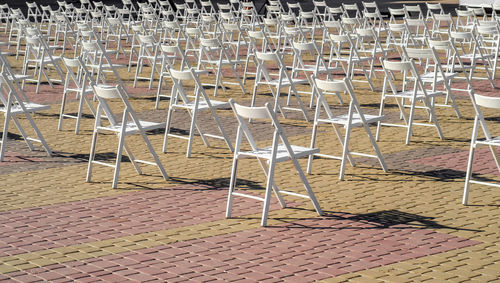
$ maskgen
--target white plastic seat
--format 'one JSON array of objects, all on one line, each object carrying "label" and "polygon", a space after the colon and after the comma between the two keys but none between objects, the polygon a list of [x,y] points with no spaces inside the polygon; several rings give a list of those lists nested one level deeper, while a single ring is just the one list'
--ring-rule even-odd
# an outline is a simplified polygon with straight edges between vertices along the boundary
[{"label": "white plastic seat", "polygon": [[[112,86],[106,85],[92,85],[95,94],[99,102],[96,115],[88,166],[86,181],[91,182],[92,170],[94,164],[102,165],[114,168],[114,175],[112,184],[112,188],[116,188],[124,149],[137,173],[143,174],[137,163],[157,166],[164,179],[169,179],[163,167],[146,134],[146,131],[160,129],[164,127],[164,123],[159,123],[142,121],[138,119],[136,114],[126,96],[121,85]],[[110,131],[116,133],[119,140],[115,164],[108,163],[95,159],[98,136],[102,131]],[[132,153],[131,149],[124,140],[126,136],[138,133],[140,134],[155,162],[136,159]],[[120,99],[123,104],[123,111],[122,120],[119,122],[106,101],[110,99]],[[102,124],[103,117],[102,115],[103,111],[109,123],[107,126]],[[136,145],[132,146],[135,150]]]},{"label": "white plastic seat", "polygon": [[[374,158],[378,160],[383,170],[387,173],[387,167],[376,141],[369,128],[369,124],[382,121],[386,118],[381,115],[375,115],[365,114],[361,108],[353,89],[352,84],[348,78],[341,80],[322,80],[314,78],[313,84],[317,99],[313,128],[310,147],[316,147],[316,138],[318,130],[318,126],[323,123],[331,124],[342,148],[342,156],[337,156],[317,153],[309,156],[307,171],[310,174],[312,170],[312,164],[314,156],[324,157],[334,159],[341,159],[341,164],[339,177],[340,181],[344,179],[345,165],[348,160],[354,167],[356,163],[352,155]],[[368,136],[370,142],[376,155],[351,151],[349,148],[350,142],[350,137],[353,127],[359,127],[363,127]],[[344,92],[348,94],[350,99],[348,114],[335,115],[326,100],[325,95],[326,92],[335,93]],[[337,125],[343,126],[346,129],[344,137]],[[327,117],[322,119],[321,115],[321,109],[324,109]]]},{"label": "white plastic seat", "polygon": [[[471,101],[475,110],[475,116],[471,140],[470,150],[468,159],[466,176],[462,203],[468,206],[470,185],[474,184],[493,187],[500,188],[500,182],[491,182],[474,180],[472,174],[475,150],[480,146],[487,146],[489,147],[496,166],[498,171],[500,171],[500,160],[497,152],[496,147],[500,146],[500,137],[493,137],[490,132],[481,108],[487,108],[492,109],[497,112],[500,108],[500,97],[494,97],[476,94],[474,94]],[[478,139],[480,127],[484,135],[484,139]]]},{"label": "white plastic seat", "polygon": [[[261,223],[262,227],[267,225],[268,214],[271,195],[271,190],[275,193],[282,207],[287,206],[281,194],[286,194],[311,200],[315,210],[319,215],[323,214],[319,204],[306,177],[297,160],[298,158],[307,156],[319,152],[319,149],[291,145],[283,131],[274,111],[269,103],[262,107],[247,107],[235,103],[231,98],[229,102],[239,123],[236,140],[228,197],[226,213],[226,217],[230,219],[232,212],[233,200],[235,196],[241,197],[245,197],[264,202],[262,213]],[[241,158],[255,157],[259,162],[267,178],[265,196],[263,197],[242,193],[236,190],[238,164]],[[292,161],[305,189],[307,194],[302,194],[281,190],[277,186],[274,180],[277,164],[288,160]],[[245,120],[248,119],[262,119],[271,120],[274,130],[272,141],[272,145],[267,147],[258,147],[251,133]],[[251,150],[247,151],[242,150],[242,141],[244,135],[251,147]]]},{"label": "white plastic seat", "polygon": [[[175,70],[167,67],[173,83],[168,112],[163,147],[163,152],[167,152],[168,138],[171,137],[179,138],[188,140],[186,156],[191,157],[191,150],[194,138],[195,128],[199,133],[201,138],[206,146],[210,146],[207,137],[215,138],[224,140],[231,151],[233,151],[233,146],[226,133],[215,110],[217,109],[230,107],[228,103],[211,100],[206,93],[203,86],[200,81],[197,72],[192,67],[188,70]],[[187,110],[191,118],[189,133],[188,137],[183,136],[171,133],[171,124],[173,113],[180,109]],[[197,116],[199,112],[208,110],[215,121],[222,136],[204,133],[199,125],[198,117]],[[193,97],[194,101],[190,100],[184,86],[185,81],[194,82],[195,87]]]}]

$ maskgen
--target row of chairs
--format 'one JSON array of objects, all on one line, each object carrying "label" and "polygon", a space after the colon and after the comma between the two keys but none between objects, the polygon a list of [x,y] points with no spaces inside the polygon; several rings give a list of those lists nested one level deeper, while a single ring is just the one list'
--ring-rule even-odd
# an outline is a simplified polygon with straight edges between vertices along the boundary
[{"label": "row of chairs", "polygon": [[[289,17],[259,19],[254,11],[244,16],[243,9],[237,12],[242,18],[228,24],[234,24],[239,32],[238,43],[231,46],[240,47],[242,42],[248,42],[245,70],[251,59],[257,68],[251,107],[247,109],[234,103],[218,102],[209,98],[198,76],[210,70],[216,73],[214,97],[220,85],[224,90],[221,67],[229,65],[243,92],[246,71],[241,81],[236,71],[240,50],[231,52],[230,42],[235,43],[233,33],[225,43],[217,37],[229,35],[222,15],[210,28],[211,19],[178,10],[175,15],[174,30],[166,41],[158,34],[168,34],[168,29],[148,28],[142,27],[137,36],[139,47],[134,86],[147,60],[152,68],[149,78],[151,88],[154,74],[160,74],[160,84],[169,76],[173,84],[166,127],[163,151],[167,151],[168,137],[177,137],[169,132],[171,117],[177,108],[187,109],[192,115],[187,153],[189,157],[195,128],[199,131],[204,142],[208,146],[207,136],[224,139],[229,148],[233,148],[220,122],[214,109],[231,105],[237,116],[239,108],[243,119],[271,118],[276,131],[272,148],[253,149],[251,156],[270,160],[270,164],[309,155],[307,172],[311,172],[313,156],[321,154],[314,148],[318,124],[325,123],[344,126],[346,130],[344,136],[334,127],[343,149],[342,157],[334,157],[342,160],[340,178],[343,179],[346,161],[355,164],[352,154],[377,158],[383,169],[388,170],[376,142],[379,137],[381,126],[390,126],[382,120],[385,100],[392,97],[398,104],[407,132],[406,143],[409,143],[413,125],[435,126],[439,136],[444,138],[434,110],[436,97],[445,97],[446,101],[451,100],[456,112],[460,115],[451,91],[451,81],[459,75],[450,65],[459,64],[461,73],[468,86],[466,91],[473,91],[470,82],[475,67],[474,63],[466,69],[456,44],[472,44],[472,38],[454,41],[457,31],[448,30],[449,40],[436,40],[431,36],[424,39],[425,45],[420,45],[415,48],[386,44],[386,53],[380,38],[381,30],[377,31],[373,25],[363,28],[350,24],[346,17],[327,27],[326,21],[301,22]],[[109,54],[119,54],[125,50],[120,44],[129,38],[118,36],[115,43],[117,49],[110,53],[107,47],[111,46],[109,34],[119,34],[96,24],[88,26],[87,34],[84,29],[78,31],[79,39],[70,47],[79,61],[62,60],[68,69],[77,69],[76,75],[67,75],[65,82],[65,94],[69,90],[68,79],[79,82],[80,102],[77,118],[77,132],[83,103],[87,104],[96,118],[96,122],[87,179],[90,181],[93,164],[110,165],[94,159],[97,135],[100,131],[109,130],[120,134],[117,163],[111,166],[116,169],[112,187],[116,187],[123,148],[131,156],[123,139],[127,134],[141,133],[156,162],[141,161],[131,157],[134,167],[141,172],[136,163],[146,163],[158,166],[163,176],[167,175],[143,132],[165,126],[160,123],[144,123],[136,118],[127,99],[128,94]],[[316,97],[316,110],[310,148],[303,151],[286,144],[274,115],[288,109],[301,111],[308,121],[306,108],[295,85],[310,85],[311,104]],[[356,64],[360,66],[368,82],[375,75],[376,58],[380,61],[385,76],[379,115],[364,115],[355,96],[352,83]],[[349,140],[350,132],[354,126],[363,126],[376,154],[357,153],[349,150]],[[348,115],[335,116],[324,98],[326,93],[334,93],[342,103],[340,93],[347,93],[350,99]],[[197,112],[208,109],[216,121],[222,136],[211,135],[202,133],[196,119]],[[263,108],[254,107],[259,85],[271,87],[275,102]],[[125,106],[122,124],[118,123],[104,100],[119,97]],[[273,165],[265,168],[268,178],[262,224],[265,225],[270,191],[279,192],[271,177],[274,169]],[[431,123],[418,124],[412,121],[417,101],[421,101]],[[229,217],[236,176],[236,160],[245,154],[236,147],[228,208]],[[438,49],[447,51],[456,59],[444,68],[437,54]],[[318,213],[321,212],[300,167],[295,166]],[[189,97],[181,81],[193,81],[195,85],[194,103]],[[84,89],[92,89],[99,102],[97,112],[93,109]],[[108,77],[104,69],[112,72],[118,81],[118,87],[103,87]],[[283,107],[279,100],[281,88],[290,88],[287,105]],[[315,53],[314,65],[305,65],[302,55],[307,52]],[[395,86],[396,72],[403,72],[403,90]],[[399,63],[388,60],[389,49],[399,54],[402,59]],[[288,50],[292,51],[293,66],[290,73],[285,59]],[[332,74],[342,70],[346,77],[342,82],[333,80]],[[197,60],[198,68],[190,68],[188,58],[190,54]],[[377,123],[377,133],[375,138],[367,126],[371,123]],[[290,97],[296,97],[299,108],[289,107]],[[415,62],[433,70],[422,74]],[[276,65],[279,73],[274,77],[268,64]],[[140,8],[137,16],[148,18],[145,8]],[[330,58],[325,61],[325,48],[330,43]],[[109,126],[100,125],[103,116],[111,122]],[[324,120],[320,116],[321,108],[325,109],[328,117]],[[40,64],[48,61],[56,68],[57,60],[42,60]],[[181,62],[179,72],[174,69],[178,58]],[[321,32],[321,41],[318,46],[316,30]],[[48,53],[51,47],[47,43],[41,50]],[[65,113],[62,102],[60,128]],[[328,28],[338,28],[336,33],[327,32]],[[204,14],[209,16],[214,11],[205,9]],[[407,90],[408,82],[413,82],[413,89]],[[248,113],[250,108],[256,111],[255,117]],[[156,6],[148,5],[155,11],[163,11]],[[161,61],[159,69],[154,69],[157,60]],[[278,145],[278,138],[282,138],[283,148]],[[158,88],[158,100],[161,96],[161,84]],[[190,27],[190,21],[196,22],[197,27]],[[443,84],[444,91],[438,90],[438,84]],[[476,36],[478,30],[472,30],[469,34]],[[404,109],[410,107],[410,114],[406,115]],[[40,79],[46,64],[38,73]],[[26,42],[38,37],[28,36]],[[247,127],[240,122],[242,132]],[[303,74],[303,79],[297,78],[299,73]],[[38,43],[45,37],[39,35]],[[25,58],[30,54],[26,48]],[[63,37],[72,37],[70,32]],[[251,20],[242,21],[245,16]],[[372,55],[363,57],[360,53]],[[195,34],[194,39],[187,34]],[[176,53],[169,57],[166,53]],[[346,42],[348,47],[340,46]],[[81,52],[76,50],[80,44]]]}]

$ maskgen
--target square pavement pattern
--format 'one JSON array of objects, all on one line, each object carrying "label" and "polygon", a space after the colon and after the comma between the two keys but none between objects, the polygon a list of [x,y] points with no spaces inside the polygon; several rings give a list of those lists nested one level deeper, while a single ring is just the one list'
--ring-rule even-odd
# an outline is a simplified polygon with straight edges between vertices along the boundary
[{"label": "square pavement pattern", "polygon": [[[15,128],[10,132],[5,162],[0,163],[0,281],[11,282],[137,281],[176,282],[192,281],[301,282],[323,281],[332,282],[458,282],[465,281],[492,282],[500,280],[500,190],[472,185],[469,206],[462,206],[461,200],[474,114],[468,96],[456,93],[463,118],[458,120],[451,108],[439,110],[438,115],[446,140],[439,140],[433,131],[417,128],[411,144],[404,145],[404,130],[383,127],[379,145],[389,168],[385,174],[373,160],[360,158],[357,167],[347,166],[345,181],[338,180],[340,162],[315,158],[312,174],[306,175],[326,215],[318,217],[309,202],[291,197],[287,208],[281,209],[276,201],[272,202],[268,228],[259,227],[262,203],[247,199],[235,198],[234,218],[224,219],[232,156],[222,141],[214,141],[211,147],[205,147],[199,138],[195,139],[191,158],[185,158],[186,143],[182,140],[171,140],[167,154],[160,153],[160,158],[171,179],[165,182],[156,170],[145,168],[143,175],[137,175],[128,161],[123,163],[117,190],[111,189],[112,169],[96,167],[92,183],[85,182],[92,129],[94,120],[88,112],[84,116],[80,135],[74,135],[74,121],[66,120],[62,131],[56,131],[62,87],[43,85],[40,94],[34,95],[29,83],[26,91],[34,101],[50,104],[52,109],[35,114],[35,120],[56,156],[48,158],[40,146],[30,153]],[[140,84],[135,88],[130,87],[131,101],[139,116],[160,122],[165,122],[168,102],[163,100],[159,110],[153,111],[155,92]],[[239,188],[262,196],[265,179],[258,164],[252,160],[244,160],[239,169]],[[312,125],[293,112],[288,119],[279,119],[293,144],[309,146]],[[499,179],[499,173],[488,150],[480,149],[476,155],[474,176],[486,180]],[[277,166],[276,183],[283,188],[299,190],[299,180],[290,163]],[[354,85],[363,109],[376,114],[381,93],[368,90],[366,85]],[[330,127],[320,127],[317,144],[323,153],[338,153],[340,148]],[[116,136],[102,134],[98,150],[98,159],[112,159],[116,150]],[[354,128],[351,140],[353,150],[369,152],[371,148],[364,133]],[[236,121],[230,110],[217,110],[233,142],[236,134]],[[219,100],[234,98],[241,103],[248,103],[251,97],[234,88],[219,93]],[[173,130],[181,134],[189,128],[188,116],[177,112]],[[258,143],[266,143],[271,139],[262,122],[255,122]],[[163,130],[148,135],[158,153],[163,141]],[[138,157],[148,154],[137,137],[129,137]],[[478,93],[500,94],[481,81],[473,84]],[[485,112],[493,132],[498,131],[498,113]],[[201,114],[202,127],[213,130],[215,126],[208,115]],[[389,119],[398,119],[397,108],[391,104],[387,108]],[[67,104],[71,111],[77,110],[77,101]],[[259,103],[271,97],[264,94],[258,98]],[[336,111],[347,111],[345,106],[335,106]],[[248,80],[246,87],[252,89],[253,80]],[[305,168],[305,159],[299,162]]]}]

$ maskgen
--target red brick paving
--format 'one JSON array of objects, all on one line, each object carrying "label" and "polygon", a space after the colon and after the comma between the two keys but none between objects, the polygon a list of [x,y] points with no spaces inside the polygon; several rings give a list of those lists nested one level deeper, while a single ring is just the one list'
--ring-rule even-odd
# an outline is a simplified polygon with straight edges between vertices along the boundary
[{"label": "red brick paving", "polygon": [[[407,162],[442,168],[451,169],[466,172],[468,159],[469,155],[469,150],[454,153],[439,155],[423,158],[411,160]],[[475,150],[473,173],[487,174],[496,175],[500,175],[499,171],[496,166],[489,148],[483,147]]]},{"label": "red brick paving", "polygon": [[340,214],[335,217],[327,217],[303,220],[264,229],[260,228],[224,235],[189,241],[86,260],[48,266],[9,274],[11,279],[18,280],[34,279],[45,280],[60,278],[79,280],[86,276],[91,276],[84,279],[121,282],[126,280],[139,281],[152,280],[169,281],[173,279],[181,281],[192,280],[196,281],[217,280],[235,281],[240,280],[261,281],[274,281],[309,282],[398,262],[478,244],[479,242],[437,232],[427,229],[420,229],[401,224],[381,229],[376,223],[354,220],[352,215]]},{"label": "red brick paving", "polygon": [[43,159],[31,156],[27,156],[14,152],[5,151],[4,161],[0,163],[0,167],[3,166],[13,166],[14,164],[28,162],[41,162],[45,160]]},{"label": "red brick paving", "polygon": [[[145,191],[125,194],[121,195],[20,210],[13,210],[0,213],[0,256],[4,256],[94,241],[107,239],[196,224],[224,219],[227,196],[227,189],[221,189],[213,190],[198,186],[186,185],[163,190]],[[234,212],[248,214],[261,212],[261,203],[245,198],[234,204]],[[273,208],[279,208],[278,204],[273,204]],[[178,251],[184,253],[189,251]]]}]

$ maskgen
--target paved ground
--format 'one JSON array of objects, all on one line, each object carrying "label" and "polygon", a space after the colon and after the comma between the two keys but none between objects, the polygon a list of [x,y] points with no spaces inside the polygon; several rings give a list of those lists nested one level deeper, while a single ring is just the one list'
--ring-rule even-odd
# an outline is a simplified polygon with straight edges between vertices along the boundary
[{"label": "paved ground", "polygon": [[[62,86],[51,87],[44,85],[40,94],[33,94],[33,85],[27,85],[27,92],[33,100],[52,105],[51,109],[36,115],[36,121],[54,152],[55,157],[47,157],[40,147],[30,153],[15,129],[10,132],[6,160],[0,167],[0,280],[25,282],[116,281],[273,281],[306,282],[321,280],[332,282],[478,281],[483,282],[498,281],[500,276],[500,225],[498,221],[500,191],[475,184],[471,192],[471,206],[462,206],[461,200],[472,125],[473,111],[467,96],[457,93],[459,107],[464,117],[459,120],[450,108],[440,108],[438,114],[446,139],[441,141],[432,128],[416,128],[410,145],[404,145],[404,131],[399,128],[383,128],[379,144],[390,170],[385,174],[374,161],[360,158],[356,167],[347,166],[345,181],[338,181],[340,162],[315,158],[312,174],[307,176],[325,213],[322,217],[317,216],[309,203],[301,199],[288,198],[288,208],[282,209],[273,201],[267,229],[259,226],[261,203],[252,200],[236,198],[233,219],[224,218],[232,155],[222,142],[215,140],[210,148],[205,147],[199,138],[195,141],[192,158],[185,158],[186,141],[170,139],[167,154],[160,153],[160,157],[171,179],[165,182],[156,169],[144,167],[144,175],[137,175],[130,163],[123,163],[118,189],[111,189],[112,169],[96,166],[91,184],[85,182],[93,119],[87,109],[80,135],[74,135],[74,121],[66,119],[63,131],[56,131]],[[133,95],[132,104],[141,117],[157,121],[165,121],[168,101],[162,102],[160,110],[153,111],[155,89],[149,90],[141,84],[138,88],[128,88]],[[256,162],[250,160],[240,163],[238,185],[245,191],[262,195],[265,178]],[[280,119],[293,144],[308,146],[313,125],[302,120],[298,114],[292,113],[288,119]],[[480,149],[475,164],[474,176],[488,180],[500,177],[488,150]],[[278,186],[300,192],[299,180],[290,164],[280,164],[276,173]],[[366,112],[377,112],[381,93],[369,91],[366,84],[356,84],[356,92]],[[320,127],[318,145],[323,153],[338,153],[340,148],[330,127]],[[112,159],[117,145],[115,136],[105,135],[99,140],[98,158]],[[372,153],[365,134],[356,128],[353,132],[351,148]],[[223,124],[234,141],[237,122],[228,109],[219,112]],[[231,97],[242,103],[248,103],[250,96],[233,87],[217,99],[226,100]],[[258,143],[268,144],[270,132],[264,123],[255,123]],[[179,110],[173,125],[176,131],[182,133],[188,129],[187,115]],[[131,137],[127,140],[139,157],[149,158],[139,138]],[[493,89],[483,81],[474,81],[477,92],[498,95],[498,89]],[[163,130],[147,135],[159,153],[163,141]],[[200,118],[207,130],[217,131],[207,114]],[[258,103],[269,100],[268,90],[261,88]],[[388,119],[397,120],[396,107],[388,107]],[[336,111],[347,111],[332,98],[330,102]],[[485,112],[491,123],[497,122],[497,113]],[[123,71],[127,85],[131,85],[130,75]],[[253,80],[248,80],[246,88],[252,90]],[[72,112],[78,105],[73,101],[69,105]],[[382,87],[378,79],[375,86]]]}]

